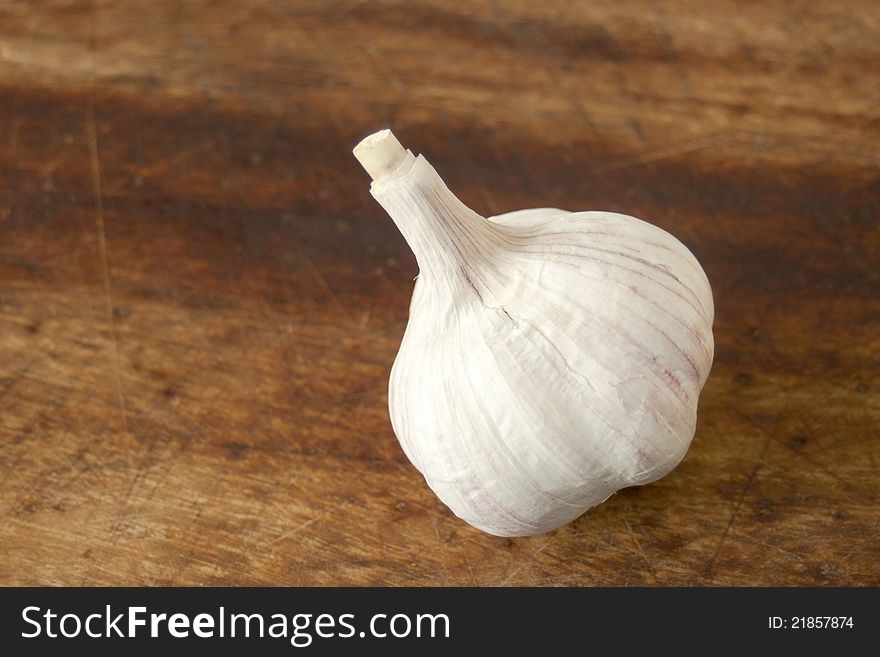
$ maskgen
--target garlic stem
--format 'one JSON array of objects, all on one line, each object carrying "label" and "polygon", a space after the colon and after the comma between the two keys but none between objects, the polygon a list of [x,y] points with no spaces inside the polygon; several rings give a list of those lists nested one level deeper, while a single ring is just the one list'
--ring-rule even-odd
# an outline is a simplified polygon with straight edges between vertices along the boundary
[{"label": "garlic stem", "polygon": [[448,188],[433,167],[422,156],[414,157],[387,128],[365,138],[352,152],[373,179],[371,193],[392,218],[415,255],[421,274],[436,280],[437,284],[474,291],[484,301],[486,272],[482,270],[493,261],[492,251],[497,248],[496,227],[462,203]]}]

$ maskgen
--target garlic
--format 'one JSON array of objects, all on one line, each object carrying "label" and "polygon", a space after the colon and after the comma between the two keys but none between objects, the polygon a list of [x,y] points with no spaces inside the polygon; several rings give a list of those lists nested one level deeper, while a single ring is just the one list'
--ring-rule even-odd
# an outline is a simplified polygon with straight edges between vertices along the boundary
[{"label": "garlic", "polygon": [[389,404],[392,426],[405,453],[440,499],[458,516],[479,529],[498,536],[522,536],[548,532],[572,520],[624,487],[649,483],[669,473],[684,457],[695,432],[697,404],[713,360],[713,301],[710,285],[699,263],[685,246],[661,229],[636,218],[609,212],[570,212],[548,208],[523,210],[485,219],[458,201],[425,158],[406,152],[389,130],[366,137],[353,152],[373,179],[371,193],[393,219],[416,256],[420,272],[415,285],[408,324],[390,376]]}]

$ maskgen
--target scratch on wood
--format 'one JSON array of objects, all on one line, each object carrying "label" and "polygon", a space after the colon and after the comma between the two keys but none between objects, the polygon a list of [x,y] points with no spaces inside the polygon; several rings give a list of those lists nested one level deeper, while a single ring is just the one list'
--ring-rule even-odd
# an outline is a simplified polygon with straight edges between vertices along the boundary
[{"label": "scratch on wood", "polygon": [[689,140],[683,143],[671,145],[664,148],[623,158],[613,161],[606,166],[595,169],[592,173],[595,175],[618,171],[705,149],[711,146],[715,146],[725,143],[728,135],[727,130],[693,140]]},{"label": "scratch on wood", "polygon": [[498,582],[497,586],[503,586],[512,581],[515,576],[519,573],[527,566],[531,565],[534,559],[546,549],[550,545],[545,542],[544,544],[533,552],[529,558],[520,563],[520,565],[506,575],[502,580]]},{"label": "scratch on wood", "polygon": [[636,534],[633,530],[630,522],[623,518],[623,523],[631,537],[643,562],[644,562],[651,576],[652,582],[657,585],[658,582],[656,572],[639,541]]},{"label": "scratch on wood", "polygon": [[114,307],[109,271],[106,233],[103,209],[103,195],[101,185],[101,177],[95,111],[94,78],[89,90],[88,100],[86,129],[89,146],[89,156],[96,216],[98,244],[98,249],[107,309],[115,351],[116,372],[118,400],[125,432],[130,433],[128,421],[125,397],[123,386],[120,345],[115,315],[113,311]]},{"label": "scratch on wood", "polygon": [[470,586],[478,586],[478,581],[469,559],[467,555],[467,551],[466,549],[462,551],[462,557],[468,571],[470,579]]},{"label": "scratch on wood", "polygon": [[743,502],[752,485],[761,466],[772,439],[769,435],[763,445],[762,449],[753,466],[744,484],[741,492],[730,517],[725,526],[718,544],[707,564],[706,569],[706,575],[708,580],[714,579],[714,569],[722,547],[736,519]]},{"label": "scratch on wood", "polygon": [[347,499],[342,501],[314,517],[289,530],[272,540],[263,545],[265,549],[276,545],[281,542],[286,540],[308,528],[312,525],[321,521],[350,503],[350,500]]},{"label": "scratch on wood", "polygon": [[151,501],[174,467],[174,463],[172,460],[164,469],[150,490],[145,499],[145,503]]},{"label": "scratch on wood", "polygon": [[346,308],[328,283],[326,279],[303,248],[299,248],[299,254],[308,269],[311,273],[314,280],[327,294],[336,306],[340,309]]},{"label": "scratch on wood", "polygon": [[[123,167],[139,179],[144,180],[151,176],[155,176],[166,172],[175,166],[179,167],[188,163],[196,157],[209,150],[211,145],[207,144],[199,144],[185,149],[181,149],[172,156],[158,160],[157,162],[136,166],[130,165]],[[115,184],[103,189],[111,197],[127,185],[127,181],[122,178]]]}]

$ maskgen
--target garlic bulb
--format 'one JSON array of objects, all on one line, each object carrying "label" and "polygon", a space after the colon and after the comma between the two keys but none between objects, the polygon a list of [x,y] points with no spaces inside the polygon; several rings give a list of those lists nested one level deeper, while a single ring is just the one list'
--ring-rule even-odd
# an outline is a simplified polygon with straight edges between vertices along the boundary
[{"label": "garlic bulb", "polygon": [[486,219],[459,202],[424,158],[406,151],[386,129],[364,139],[353,152],[373,179],[371,193],[395,222],[417,258],[419,269],[405,334],[390,376],[389,403],[392,426],[403,450],[441,500],[459,517],[487,533],[505,537],[544,533],[571,521],[624,487],[651,482],[669,473],[682,459],[694,436],[698,398],[713,361],[713,301],[710,285],[699,263],[686,247],[663,230],[633,217],[609,212],[570,212],[547,208],[518,211]]}]

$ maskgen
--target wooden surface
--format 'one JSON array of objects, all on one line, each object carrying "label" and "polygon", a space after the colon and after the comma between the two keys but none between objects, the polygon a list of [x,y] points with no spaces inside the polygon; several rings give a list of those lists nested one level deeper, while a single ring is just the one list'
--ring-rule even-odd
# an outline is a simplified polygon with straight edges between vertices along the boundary
[{"label": "wooden surface", "polygon": [[[438,2],[88,2],[0,3],[0,583],[8,584],[831,585],[880,585],[880,5],[874,2],[636,3]],[[458,521],[434,498],[395,442],[386,410],[386,381],[405,323],[416,264],[397,231],[368,193],[368,178],[349,152],[360,137],[388,124],[412,150],[426,154],[461,199],[486,215],[532,206],[614,210],[647,218],[681,238],[703,262],[716,294],[716,362],[704,393],[697,436],[682,466],[658,483],[622,492],[570,525],[546,536],[508,541],[484,535]]]}]

